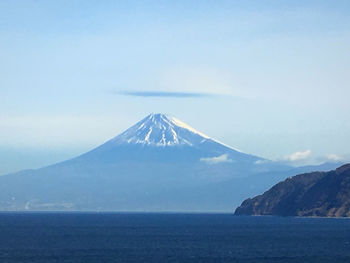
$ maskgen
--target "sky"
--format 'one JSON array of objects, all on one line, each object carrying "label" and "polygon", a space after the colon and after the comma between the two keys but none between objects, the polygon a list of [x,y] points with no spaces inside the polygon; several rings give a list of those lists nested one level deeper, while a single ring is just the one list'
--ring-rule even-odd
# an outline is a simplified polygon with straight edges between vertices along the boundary
[{"label": "sky", "polygon": [[349,139],[350,133],[349,115],[350,111],[350,1],[263,1],[196,1],[192,0],[166,1],[102,1],[82,0],[59,1],[1,0],[0,8],[0,174],[38,167],[70,158],[92,149],[118,134],[152,112],[171,114],[208,135],[245,152],[273,160],[281,160],[297,165],[334,161],[350,161]]}]

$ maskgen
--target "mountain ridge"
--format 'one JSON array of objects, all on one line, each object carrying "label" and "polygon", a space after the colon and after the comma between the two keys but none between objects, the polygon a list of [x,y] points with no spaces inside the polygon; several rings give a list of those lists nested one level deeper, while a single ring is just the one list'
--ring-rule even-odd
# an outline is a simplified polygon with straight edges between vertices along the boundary
[{"label": "mountain ridge", "polygon": [[345,164],[334,170],[327,172],[315,172],[300,174],[287,179],[275,185],[264,193],[253,198],[246,199],[235,211],[235,215],[269,215],[292,216],[310,216],[333,217],[350,217],[350,164]]},{"label": "mountain ridge", "polygon": [[232,211],[232,207],[245,197],[251,195],[256,194],[281,179],[294,174],[292,167],[238,151],[223,144],[197,131],[188,125],[161,114],[150,114],[145,118],[110,140],[95,148],[74,158],[38,169],[22,171],[17,173],[0,176],[0,210],[40,210],[99,211]]},{"label": "mountain ridge", "polygon": [[[197,130],[180,120],[168,114],[156,113],[151,113],[140,121],[112,139],[106,142],[121,144],[142,144],[150,146],[174,146],[185,145],[194,146],[193,142],[194,138],[197,143],[202,143],[208,140],[218,143],[233,150],[243,152],[233,147],[223,143]],[[187,137],[191,136],[191,138]]]}]

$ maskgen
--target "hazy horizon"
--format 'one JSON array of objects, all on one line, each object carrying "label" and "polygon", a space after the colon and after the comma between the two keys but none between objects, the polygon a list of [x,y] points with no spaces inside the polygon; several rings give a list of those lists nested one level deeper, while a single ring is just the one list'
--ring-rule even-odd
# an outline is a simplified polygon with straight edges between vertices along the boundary
[{"label": "hazy horizon", "polygon": [[242,151],[273,160],[283,160],[294,165],[311,164],[327,161],[350,161],[348,142],[350,131],[349,116],[350,76],[350,1],[296,1],[285,3],[270,1],[179,1],[175,2],[109,1],[0,1],[0,77],[0,95],[2,99],[0,119],[0,174],[12,172],[27,168],[36,168],[70,158],[90,150],[122,132],[152,112],[167,113],[173,115],[200,131]]}]

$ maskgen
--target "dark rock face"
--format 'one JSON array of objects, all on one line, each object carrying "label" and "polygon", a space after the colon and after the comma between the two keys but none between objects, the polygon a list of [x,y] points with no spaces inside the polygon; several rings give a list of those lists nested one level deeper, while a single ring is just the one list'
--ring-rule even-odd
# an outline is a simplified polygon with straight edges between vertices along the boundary
[{"label": "dark rock face", "polygon": [[346,164],[330,172],[315,172],[297,175],[277,184],[263,194],[246,200],[235,210],[235,215],[269,215],[292,216],[309,216],[332,217],[350,217],[350,164]]}]

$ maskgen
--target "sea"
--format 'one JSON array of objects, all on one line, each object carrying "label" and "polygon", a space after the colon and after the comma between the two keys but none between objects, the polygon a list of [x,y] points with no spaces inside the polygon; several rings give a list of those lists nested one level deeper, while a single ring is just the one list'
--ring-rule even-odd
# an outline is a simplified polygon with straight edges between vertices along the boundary
[{"label": "sea", "polygon": [[255,262],[291,262],[295,263],[350,262],[350,219],[278,217],[270,216],[235,216],[231,214],[149,213],[36,213],[0,212],[0,262],[34,262],[38,263],[69,262],[80,263],[99,262],[103,263],[116,262],[232,262],[250,263]]}]

